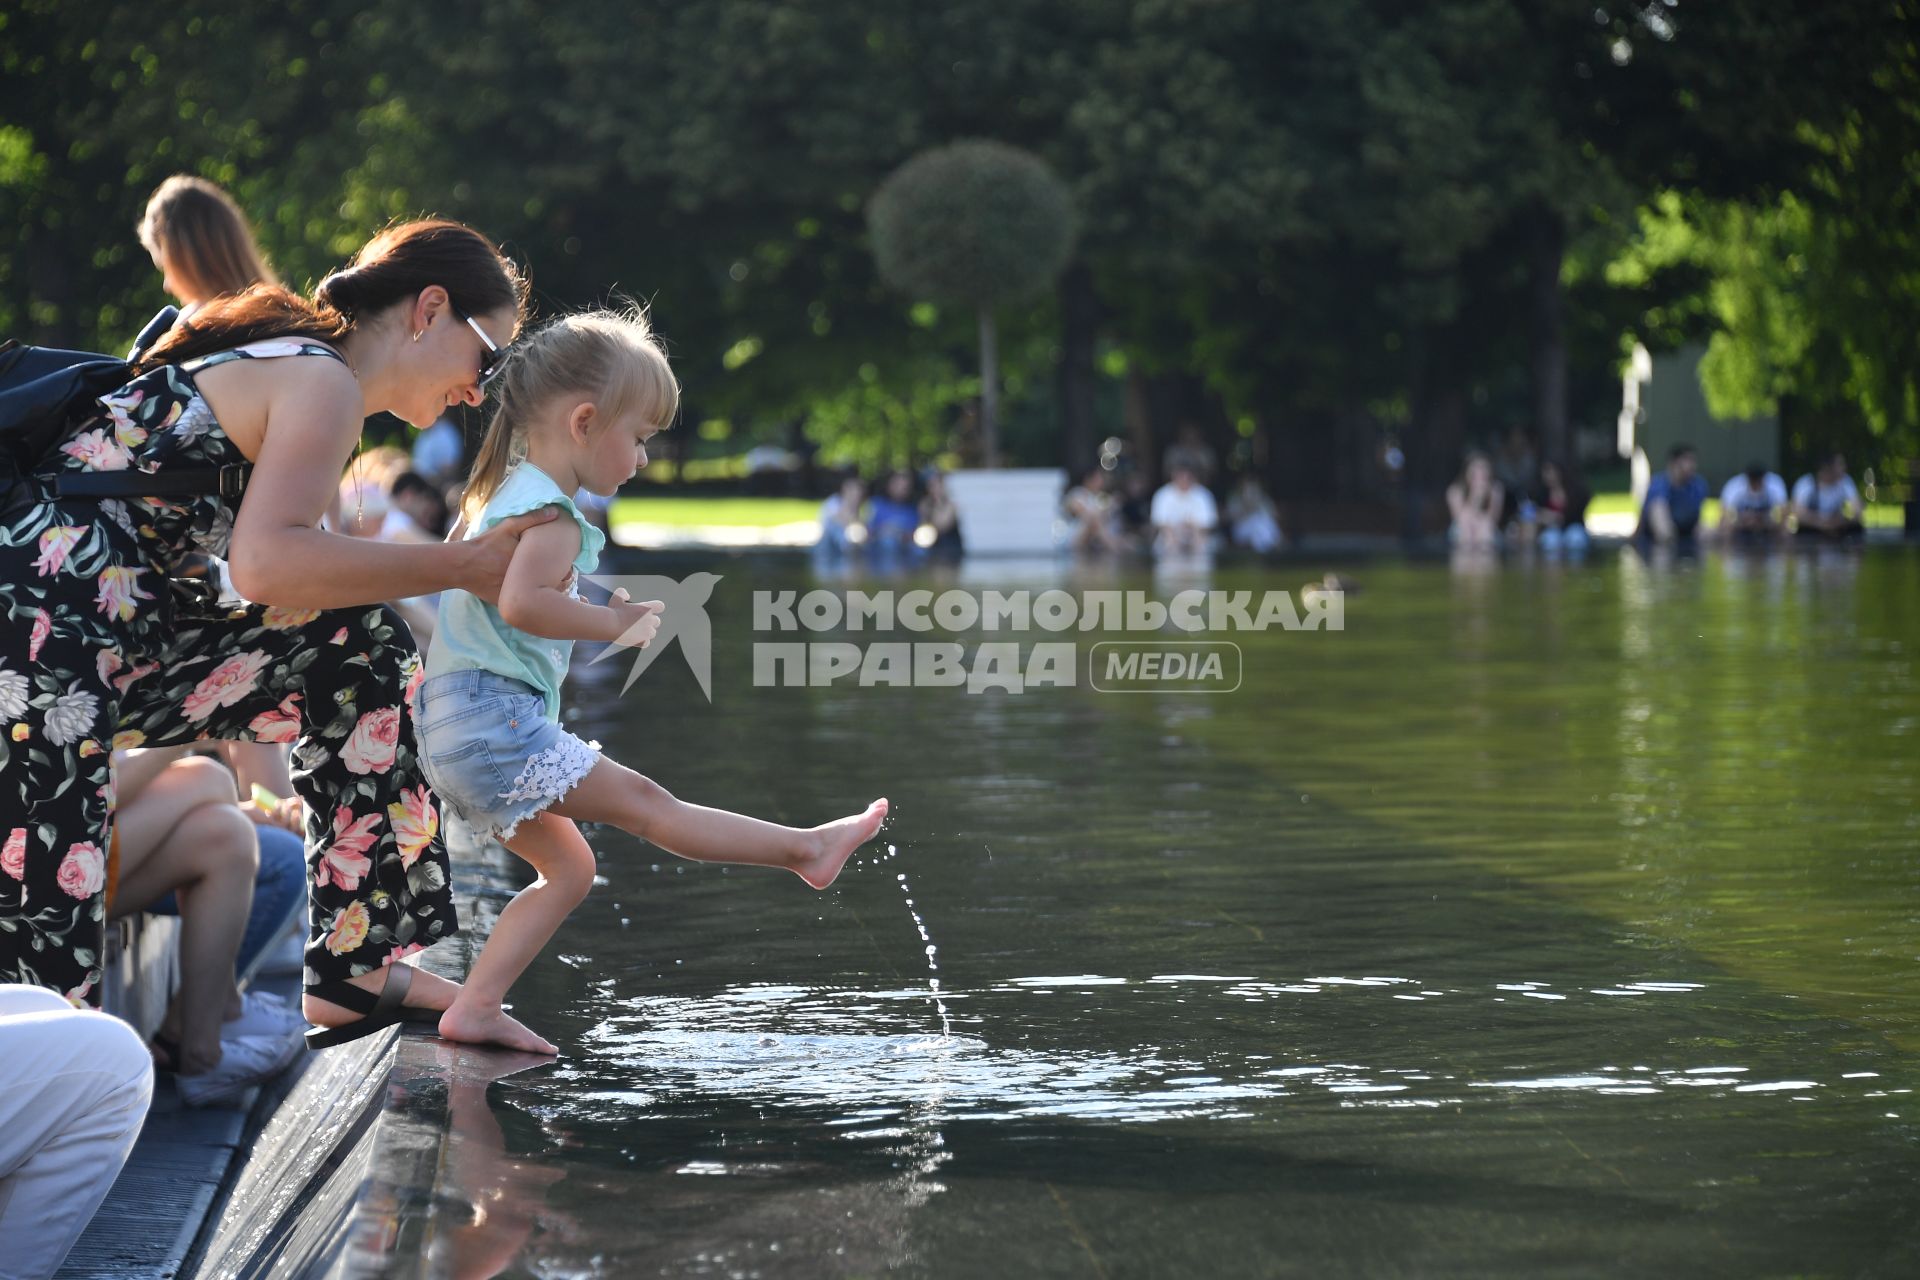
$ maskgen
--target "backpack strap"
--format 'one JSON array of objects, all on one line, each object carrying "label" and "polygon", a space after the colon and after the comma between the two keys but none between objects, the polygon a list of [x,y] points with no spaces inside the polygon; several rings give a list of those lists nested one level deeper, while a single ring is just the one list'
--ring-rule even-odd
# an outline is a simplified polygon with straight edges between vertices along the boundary
[{"label": "backpack strap", "polygon": [[195,497],[216,494],[228,502],[238,504],[253,469],[252,463],[234,463],[215,468],[198,468],[170,470],[161,474],[134,470],[60,473],[50,483],[56,498]]}]

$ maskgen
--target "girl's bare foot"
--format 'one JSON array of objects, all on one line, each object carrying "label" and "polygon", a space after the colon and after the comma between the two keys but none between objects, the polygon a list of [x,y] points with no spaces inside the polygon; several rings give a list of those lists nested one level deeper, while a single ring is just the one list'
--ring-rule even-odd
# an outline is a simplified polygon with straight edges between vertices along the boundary
[{"label": "girl's bare foot", "polygon": [[[412,979],[405,998],[405,1006],[436,1010],[446,1010],[462,990],[460,984],[431,973],[415,966]],[[363,1015],[309,994],[302,997],[302,1012],[311,1025],[324,1027],[335,1027],[358,1021]],[[391,966],[347,979],[350,983],[375,995],[381,992]]]},{"label": "girl's bare foot", "polygon": [[470,1010],[456,1003],[443,1014],[439,1024],[439,1034],[444,1039],[463,1043],[495,1045],[528,1052],[557,1056],[558,1048],[538,1035],[496,1006],[490,1009]]},{"label": "girl's bare foot", "polygon": [[816,890],[824,890],[836,879],[845,863],[859,847],[874,836],[887,816],[889,805],[885,797],[875,801],[862,813],[814,828],[809,832],[812,847],[791,865],[791,869]]}]

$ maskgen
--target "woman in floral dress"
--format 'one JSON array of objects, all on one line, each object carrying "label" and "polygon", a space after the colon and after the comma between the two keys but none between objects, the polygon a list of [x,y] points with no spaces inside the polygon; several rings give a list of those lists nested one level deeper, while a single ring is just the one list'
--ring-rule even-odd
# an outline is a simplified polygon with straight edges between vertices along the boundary
[{"label": "woman in floral dress", "polygon": [[[485,236],[438,219],[397,226],[378,236],[309,300],[270,285],[211,303],[156,344],[125,387],[99,400],[99,413],[35,470],[31,497],[0,516],[0,981],[50,986],[78,1004],[99,1001],[104,890],[113,806],[110,751],[215,738],[295,743],[295,785],[306,804],[310,894],[305,1010],[311,1022],[348,1033],[405,1017],[427,1020],[450,1001],[455,985],[392,963],[456,931],[437,806],[416,761],[410,706],[421,664],[405,624],[379,601],[463,586],[493,599],[520,532],[539,519],[516,521],[496,538],[428,545],[378,543],[331,534],[317,527],[368,415],[385,410],[423,427],[454,403],[479,403],[480,385],[522,318],[524,281]],[[261,604],[222,608],[204,583],[169,577],[174,564],[194,550],[228,557],[236,590]],[[139,468],[164,495],[124,499],[60,496],[79,474]],[[192,494],[182,476],[222,469],[222,494]]]}]

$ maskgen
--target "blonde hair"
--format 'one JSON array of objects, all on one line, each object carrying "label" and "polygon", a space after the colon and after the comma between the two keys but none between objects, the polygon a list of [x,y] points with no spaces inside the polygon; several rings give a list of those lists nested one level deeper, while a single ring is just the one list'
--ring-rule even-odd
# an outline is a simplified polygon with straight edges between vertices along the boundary
[{"label": "blonde hair", "polygon": [[467,528],[475,527],[488,501],[499,489],[512,465],[524,456],[527,436],[542,414],[567,395],[590,399],[608,420],[636,410],[660,428],[668,427],[679,408],[680,387],[644,310],[636,307],[628,311],[595,310],[561,317],[539,328],[510,352],[495,382],[498,400],[461,501],[461,517]]},{"label": "blonde hair", "polygon": [[150,197],[137,231],[142,245],[158,260],[164,258],[166,268],[178,286],[196,295],[185,301],[204,302],[221,295],[239,292],[255,284],[279,285],[279,280],[261,253],[247,219],[227,192],[211,182],[189,175],[176,175],[163,182]]}]

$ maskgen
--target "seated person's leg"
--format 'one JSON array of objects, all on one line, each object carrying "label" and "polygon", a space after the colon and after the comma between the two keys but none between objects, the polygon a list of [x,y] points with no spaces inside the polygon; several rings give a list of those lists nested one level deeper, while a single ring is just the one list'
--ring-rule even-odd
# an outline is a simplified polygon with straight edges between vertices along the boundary
[{"label": "seated person's leg", "polygon": [[236,969],[243,974],[249,971],[261,953],[297,920],[304,920],[306,900],[306,863],[303,838],[281,827],[260,824],[255,828],[258,841],[259,860],[252,905],[237,953]]},{"label": "seated person's leg", "polygon": [[175,1032],[182,1060],[168,1065],[188,1074],[209,1071],[221,1061],[221,1026],[235,996],[234,961],[251,902],[257,863],[257,840],[253,825],[240,811],[232,778],[223,765],[200,756],[173,763],[118,809],[116,822],[121,848],[121,875],[112,910],[115,918],[144,910],[171,892],[178,896],[181,918],[181,990],[162,1033]]},{"label": "seated person's leg", "polygon": [[75,1010],[54,991],[0,985],[0,1248],[6,1275],[52,1276],[116,1180],[144,1120],[152,1089],[152,1062],[136,1033],[123,1022],[98,1012]]}]

